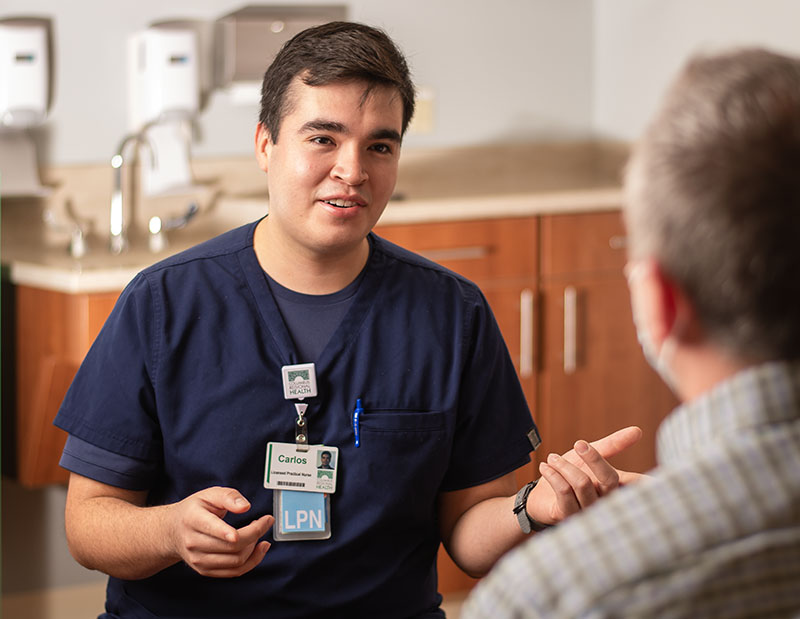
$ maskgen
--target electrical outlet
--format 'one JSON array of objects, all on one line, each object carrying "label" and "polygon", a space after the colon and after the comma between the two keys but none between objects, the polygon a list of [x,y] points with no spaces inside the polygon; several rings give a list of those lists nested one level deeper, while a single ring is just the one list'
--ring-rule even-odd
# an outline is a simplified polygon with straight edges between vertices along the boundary
[{"label": "electrical outlet", "polygon": [[409,134],[423,135],[433,133],[435,124],[434,93],[432,88],[423,86],[418,88],[415,106],[415,112],[408,129]]}]

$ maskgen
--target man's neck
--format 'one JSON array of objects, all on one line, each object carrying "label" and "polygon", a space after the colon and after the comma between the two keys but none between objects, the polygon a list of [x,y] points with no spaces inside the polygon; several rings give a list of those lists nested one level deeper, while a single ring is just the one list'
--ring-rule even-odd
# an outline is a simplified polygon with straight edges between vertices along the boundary
[{"label": "man's neck", "polygon": [[296,292],[313,295],[331,294],[343,289],[355,279],[364,267],[369,255],[369,244],[366,239],[352,250],[340,253],[318,254],[291,246],[281,239],[269,234],[266,217],[257,225],[254,238],[254,249],[260,265],[271,278],[283,286]]},{"label": "man's neck", "polygon": [[711,390],[718,384],[730,378],[751,365],[751,362],[735,358],[727,354],[716,346],[707,342],[679,348],[674,358],[675,370],[678,379],[679,391],[678,397],[684,401],[690,401]]}]

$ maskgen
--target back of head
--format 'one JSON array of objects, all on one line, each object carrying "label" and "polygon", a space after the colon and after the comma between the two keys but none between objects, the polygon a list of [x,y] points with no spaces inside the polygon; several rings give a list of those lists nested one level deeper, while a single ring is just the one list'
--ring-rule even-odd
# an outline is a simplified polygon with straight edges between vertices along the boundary
[{"label": "back of head", "polygon": [[415,94],[408,67],[404,56],[388,36],[381,30],[361,24],[348,22],[332,22],[320,26],[307,29],[296,35],[283,46],[265,73],[262,85],[259,122],[269,130],[272,140],[276,143],[279,133],[281,121],[291,109],[290,87],[296,76],[309,86],[320,86],[337,82],[362,81],[367,85],[366,97],[372,87],[385,86],[396,88],[403,104],[402,132],[406,130],[414,111]]},{"label": "back of head", "polygon": [[757,49],[744,49],[724,54],[693,59],[675,80],[659,112],[632,153],[627,169],[625,214],[633,257],[652,256],[691,299],[708,338],[738,358],[751,361],[800,358],[800,118],[800,60]]}]

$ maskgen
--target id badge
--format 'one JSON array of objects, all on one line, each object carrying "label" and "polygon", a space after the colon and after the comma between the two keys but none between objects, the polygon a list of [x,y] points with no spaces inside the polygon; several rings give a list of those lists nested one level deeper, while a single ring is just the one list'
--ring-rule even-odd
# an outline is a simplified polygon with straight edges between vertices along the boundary
[{"label": "id badge", "polygon": [[266,460],[264,476],[264,488],[276,490],[292,490],[312,492],[336,493],[339,448],[322,445],[309,445],[307,451],[298,451],[296,445],[288,443],[270,442],[267,446]]},{"label": "id badge", "polygon": [[330,509],[330,495],[326,493],[286,490],[276,490],[273,494],[273,510],[276,520],[273,529],[273,536],[276,541],[322,540],[331,538]]},{"label": "id badge", "polygon": [[267,445],[263,487],[273,490],[273,513],[276,519],[272,534],[276,541],[322,540],[331,538],[330,505],[330,494],[336,492],[336,479],[339,466],[339,448],[322,445],[309,445],[306,451],[298,451],[296,444],[271,442]]}]

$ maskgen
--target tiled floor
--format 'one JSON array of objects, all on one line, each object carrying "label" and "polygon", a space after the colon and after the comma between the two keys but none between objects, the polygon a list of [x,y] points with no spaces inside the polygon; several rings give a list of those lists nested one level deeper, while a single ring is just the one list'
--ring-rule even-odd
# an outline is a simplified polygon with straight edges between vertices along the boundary
[{"label": "tiled floor", "polygon": [[[102,612],[105,593],[105,582],[96,584],[75,586],[49,590],[44,592],[33,592],[4,595],[2,599],[2,611],[1,616],[5,619],[91,619],[96,617]],[[450,594],[445,600],[443,606],[449,619],[457,619],[463,596]]]}]

